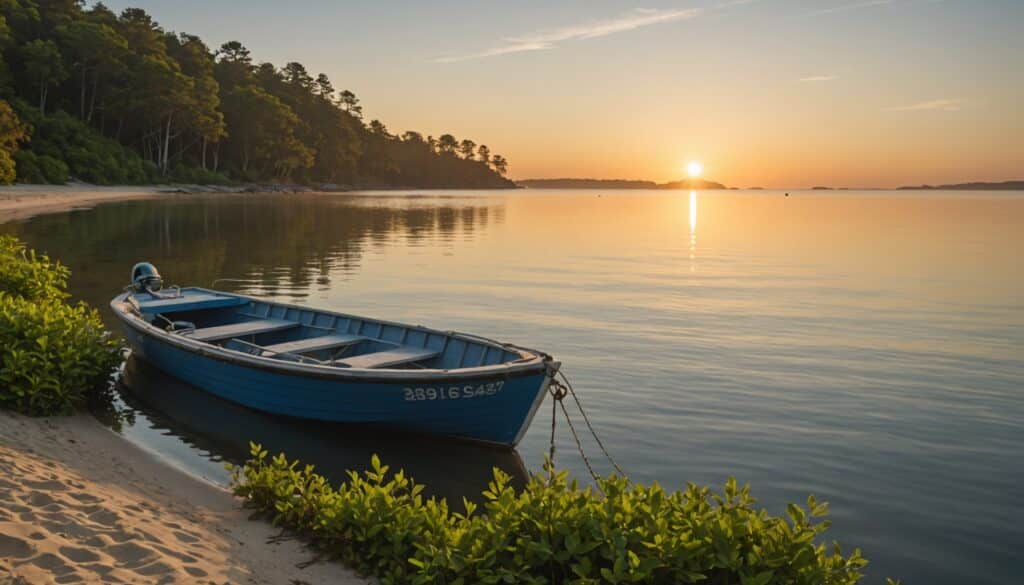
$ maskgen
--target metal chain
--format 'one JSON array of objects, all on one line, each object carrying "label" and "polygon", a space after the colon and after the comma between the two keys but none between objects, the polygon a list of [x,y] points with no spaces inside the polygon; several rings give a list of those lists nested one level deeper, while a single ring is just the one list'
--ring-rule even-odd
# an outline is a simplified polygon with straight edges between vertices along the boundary
[{"label": "metal chain", "polygon": [[600,485],[600,478],[596,473],[583,449],[582,444],[562,400],[556,400],[557,404],[560,406],[571,431],[571,433],[576,443],[579,452],[587,468],[595,483],[597,490],[603,495],[605,495]]},{"label": "metal chain", "polygon": [[628,476],[617,463],[606,448],[593,427],[587,414],[583,408],[581,402],[568,379],[560,370],[558,374],[562,379],[568,392],[573,398],[578,409],[583,417],[585,424],[601,450],[605,456],[620,476],[628,480]]},{"label": "metal chain", "polygon": [[562,382],[555,379],[551,381],[548,390],[552,397],[552,417],[548,459],[548,482],[552,482],[554,475],[555,433],[557,414],[557,407],[560,407],[568,425],[579,452],[598,490],[603,494],[600,484],[600,480],[584,450],[582,443],[564,403],[564,399],[567,394],[572,396],[577,407],[583,418],[588,429],[604,455],[620,475],[628,481],[628,476],[617,463],[608,451],[593,427],[579,399],[567,377],[559,371]]},{"label": "metal chain", "polygon": [[549,387],[549,392],[552,397],[552,407],[551,430],[549,449],[548,462],[549,467],[548,472],[548,478],[549,484],[552,480],[554,475],[555,444],[556,414],[556,403],[561,403],[567,391],[556,382],[554,381]]}]

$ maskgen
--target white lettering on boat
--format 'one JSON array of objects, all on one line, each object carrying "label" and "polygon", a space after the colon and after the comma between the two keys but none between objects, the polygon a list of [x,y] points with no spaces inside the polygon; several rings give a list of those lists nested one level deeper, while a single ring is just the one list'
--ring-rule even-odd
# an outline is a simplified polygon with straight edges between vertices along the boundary
[{"label": "white lettering on boat", "polygon": [[502,391],[505,381],[499,381],[482,384],[458,386],[438,387],[403,387],[404,401],[445,400],[458,400],[476,398],[495,395]]}]

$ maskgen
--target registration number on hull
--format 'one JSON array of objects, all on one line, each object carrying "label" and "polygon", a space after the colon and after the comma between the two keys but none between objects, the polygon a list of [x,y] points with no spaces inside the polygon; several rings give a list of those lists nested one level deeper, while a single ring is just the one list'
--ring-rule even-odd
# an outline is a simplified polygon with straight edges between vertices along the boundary
[{"label": "registration number on hull", "polygon": [[409,387],[403,388],[404,400],[409,401],[442,400],[457,400],[478,398],[497,394],[501,392],[505,381],[498,381],[480,384],[459,386],[429,387]]}]

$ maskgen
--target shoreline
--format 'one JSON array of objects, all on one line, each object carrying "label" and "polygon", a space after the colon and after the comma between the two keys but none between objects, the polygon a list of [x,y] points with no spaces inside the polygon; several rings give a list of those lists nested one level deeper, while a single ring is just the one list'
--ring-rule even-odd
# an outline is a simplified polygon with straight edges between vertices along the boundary
[{"label": "shoreline", "polygon": [[81,184],[82,185],[17,185],[0,187],[0,224],[27,219],[42,214],[63,212],[78,209],[87,209],[104,202],[138,199],[147,199],[171,193],[170,187],[146,186],[101,186]]},{"label": "shoreline", "polygon": [[[342,188],[326,186],[316,188],[298,185],[254,184],[232,185],[166,184],[162,185],[124,185],[108,186],[83,183],[70,183],[63,185],[41,185],[21,184],[0,186],[0,224],[28,219],[43,214],[65,212],[78,209],[89,209],[101,203],[130,200],[138,200],[177,195],[262,193],[271,194],[294,193],[356,193],[364,191],[378,191],[459,190],[467,188],[422,188],[391,186],[384,186],[361,188]],[[503,191],[515,188],[503,188],[481,189]]]},{"label": "shoreline", "polygon": [[85,582],[192,582],[270,584],[286,583],[351,584],[371,582],[336,562],[318,562],[301,569],[295,566],[313,560],[317,554],[294,538],[277,539],[280,531],[266,521],[249,519],[251,515],[230,492],[172,467],[102,425],[89,414],[44,418],[32,418],[0,411],[0,583]]},{"label": "shoreline", "polygon": [[[319,557],[298,539],[281,537],[280,530],[261,519],[250,519],[251,514],[230,491],[179,469],[106,427],[87,412],[69,416],[34,418],[0,410],[0,585],[31,583],[243,583],[257,585],[287,583],[351,585],[374,582],[335,562],[318,562],[300,569],[296,567]],[[46,214],[91,208],[102,203],[192,193],[244,192],[245,188],[195,188],[190,186],[100,186],[75,184],[71,185],[17,185],[0,188],[0,224]]]}]

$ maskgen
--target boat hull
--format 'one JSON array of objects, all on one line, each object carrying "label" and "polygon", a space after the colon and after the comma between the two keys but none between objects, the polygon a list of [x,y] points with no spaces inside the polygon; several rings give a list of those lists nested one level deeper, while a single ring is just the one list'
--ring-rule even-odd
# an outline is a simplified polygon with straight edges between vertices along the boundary
[{"label": "boat hull", "polygon": [[350,376],[346,378],[275,370],[170,343],[138,327],[122,314],[117,315],[123,322],[127,340],[134,354],[172,376],[220,397],[260,411],[291,417],[351,424],[368,424],[430,434],[450,436],[511,447],[519,442],[544,398],[553,370],[545,368],[499,374],[481,372],[479,376],[458,375],[449,378],[434,376],[421,380]]}]

